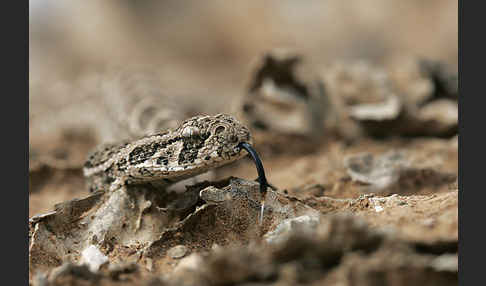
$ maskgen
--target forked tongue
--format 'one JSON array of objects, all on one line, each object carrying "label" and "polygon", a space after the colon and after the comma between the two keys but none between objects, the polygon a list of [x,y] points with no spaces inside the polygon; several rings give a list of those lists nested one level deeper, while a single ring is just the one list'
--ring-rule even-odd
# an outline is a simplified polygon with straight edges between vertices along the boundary
[{"label": "forked tongue", "polygon": [[244,149],[249,153],[253,160],[255,164],[258,174],[258,181],[260,185],[261,201],[261,208],[259,220],[260,226],[263,222],[263,219],[265,203],[265,199],[267,191],[267,188],[269,185],[266,178],[264,170],[263,165],[255,149],[249,144],[245,142],[243,142],[238,145],[239,147]]}]

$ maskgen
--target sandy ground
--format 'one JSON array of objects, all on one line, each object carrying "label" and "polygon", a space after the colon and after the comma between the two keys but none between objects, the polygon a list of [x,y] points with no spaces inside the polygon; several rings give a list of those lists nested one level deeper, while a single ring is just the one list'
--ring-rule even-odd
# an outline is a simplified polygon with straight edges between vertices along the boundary
[{"label": "sandy ground", "polygon": [[[56,210],[58,217],[45,217],[31,222],[29,241],[36,241],[29,258],[31,284],[40,285],[449,285],[457,285],[458,219],[458,176],[457,92],[445,69],[433,67],[426,77],[413,71],[413,64],[423,58],[442,62],[454,76],[457,65],[457,3],[409,1],[400,5],[378,0],[373,4],[312,1],[306,6],[289,2],[262,3],[253,1],[237,4],[201,4],[194,0],[183,4],[147,0],[145,5],[112,4],[32,5],[30,17],[29,125],[29,218]],[[87,210],[54,207],[60,203],[79,205],[104,202],[88,192],[81,168],[87,155],[95,146],[119,135],[99,103],[99,80],[108,66],[144,66],[157,72],[165,93],[181,95],[181,101],[194,113],[229,112],[236,99],[247,96],[249,83],[255,76],[254,63],[265,52],[280,46],[295,48],[331,94],[336,92],[343,102],[337,114],[345,113],[362,103],[380,102],[381,73],[373,69],[354,79],[341,78],[329,68],[336,62],[347,63],[360,59],[386,69],[393,82],[390,94],[398,95],[406,111],[384,124],[338,115],[339,130],[326,130],[317,142],[294,136],[278,136],[270,141],[257,140],[255,146],[264,164],[268,181],[277,188],[278,202],[294,206],[292,215],[271,213],[263,227],[258,227],[255,213],[246,209],[247,201],[216,205],[205,204],[201,198],[182,215],[146,252],[118,243],[116,237],[101,249],[110,261],[95,272],[81,265],[78,253],[62,243],[77,235],[78,212]],[[258,176],[251,158],[245,158],[200,177],[222,190],[229,176],[252,181]],[[376,164],[383,159],[385,165],[371,168],[382,179],[394,179],[383,188],[356,177],[347,163],[348,158],[358,158],[362,153],[371,156]],[[278,234],[284,241],[274,245],[265,241],[278,227],[289,228],[290,235]],[[297,206],[314,210],[321,218],[315,223],[296,211]],[[387,160],[389,152],[401,152],[397,167]],[[75,220],[64,225],[60,214],[67,209]],[[195,185],[188,191],[198,195],[204,186]],[[284,226],[283,220],[297,217],[300,221]],[[152,219],[156,212],[151,210],[140,213]],[[352,81],[365,81],[364,88]],[[366,131],[358,134],[356,125]],[[184,183],[174,188],[185,190]]]},{"label": "sandy ground", "polygon": [[[350,214],[365,221],[370,231],[385,229],[393,233],[393,241],[405,241],[429,255],[444,255],[457,252],[458,227],[458,192],[456,183],[457,169],[457,149],[451,139],[423,139],[405,140],[396,139],[388,141],[363,140],[360,144],[345,146],[338,142],[331,142],[323,146],[317,147],[316,151],[309,154],[293,154],[292,150],[282,154],[262,153],[263,160],[269,181],[277,187],[280,193],[295,197],[316,210],[326,217],[335,215]],[[363,190],[363,185],[350,179],[342,162],[345,155],[363,152],[383,152],[391,148],[405,148],[421,170],[400,181],[399,185],[380,193],[371,193]],[[85,187],[81,170],[77,168],[58,170],[44,166],[30,173],[31,190],[29,208],[30,216],[51,211],[55,204],[75,198],[81,198],[90,195]],[[138,270],[124,276],[123,283],[110,280],[102,280],[105,285],[132,283],[141,279],[147,283],[162,273],[166,275],[173,273],[180,261],[163,255],[150,263],[152,271]],[[240,252],[247,248],[248,240],[234,237],[233,230],[216,228],[210,224],[205,231],[208,241],[219,241],[222,246],[236,246],[239,250],[237,255],[246,255]],[[348,273],[350,267],[347,263],[372,266],[375,259],[379,265],[388,259],[388,255],[376,252],[377,258],[367,257],[361,264],[355,261],[364,258],[348,258],[351,262],[343,261],[332,269],[326,281],[349,281]],[[251,159],[244,159],[239,162],[223,167],[216,172],[215,179],[233,176],[252,180],[257,176]],[[194,253],[207,253],[209,245],[181,240]],[[427,273],[416,281],[431,281],[435,283],[444,278],[447,284],[457,278],[447,278],[447,273],[431,279]],[[109,256],[130,259],[130,254],[115,247]],[[72,283],[77,285],[79,278],[73,277],[58,278],[57,283],[64,283],[66,279],[74,279]],[[292,277],[280,276],[281,280],[291,283]],[[146,270],[147,260],[143,261],[140,267]],[[393,269],[383,271],[393,276]],[[370,274],[369,270],[362,270],[365,276]],[[223,274],[219,272],[211,274],[217,277]],[[260,252],[265,253],[268,249],[263,248]],[[404,258],[397,253],[399,260]],[[354,251],[348,250],[352,257]],[[205,228],[204,223],[198,227]],[[401,282],[401,278],[393,278]]]}]

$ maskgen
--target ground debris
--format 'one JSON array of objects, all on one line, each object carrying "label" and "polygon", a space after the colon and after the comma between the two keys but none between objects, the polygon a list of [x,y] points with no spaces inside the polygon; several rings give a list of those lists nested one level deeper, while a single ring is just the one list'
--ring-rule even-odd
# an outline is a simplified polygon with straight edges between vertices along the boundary
[{"label": "ground debris", "polygon": [[183,245],[177,245],[168,250],[168,256],[172,258],[177,259],[181,258],[185,256],[188,250],[186,249],[188,248]]},{"label": "ground debris", "polygon": [[334,109],[331,102],[326,93],[324,85],[315,72],[298,52],[291,49],[277,48],[266,52],[255,60],[252,70],[249,74],[249,78],[245,92],[235,103],[233,108],[240,119],[247,124],[252,131],[257,146],[262,145],[268,147],[275,151],[281,152],[286,151],[277,142],[284,140],[289,144],[295,142],[298,147],[293,150],[303,152],[315,149],[316,145],[328,134],[334,123]]},{"label": "ground debris", "polygon": [[436,186],[452,184],[458,177],[454,174],[442,172],[435,169],[424,166],[420,166],[417,162],[413,162],[407,152],[396,150],[392,150],[381,154],[365,153],[354,154],[347,156],[344,160],[344,164],[349,175],[356,182],[363,184],[362,191],[366,192],[386,194],[396,193],[403,194],[410,193],[425,186]]},{"label": "ground debris", "polygon": [[[198,263],[190,268],[179,269],[176,275],[168,279],[170,285],[190,285],[194,283],[201,285],[247,285],[253,283],[257,285],[309,285],[317,282],[338,283],[342,285],[361,285],[361,281],[367,285],[403,283],[405,277],[409,277],[415,282],[427,282],[433,285],[454,285],[457,281],[457,270],[453,267],[458,255],[439,256],[416,252],[412,244],[396,239],[393,234],[386,231],[370,229],[364,221],[352,215],[339,214],[341,215],[322,216],[313,231],[302,232],[295,229],[284,239],[270,246],[263,244],[251,244],[245,248],[226,247],[212,252],[200,258]],[[390,275],[385,273],[395,273]]]},{"label": "ground debris", "polygon": [[[286,219],[306,214],[317,214],[317,211],[297,200],[269,190],[266,200],[264,226],[258,226],[258,217],[260,209],[259,183],[236,178],[230,178],[213,184],[206,182],[189,187],[185,193],[168,195],[162,190],[145,186],[130,186],[127,192],[121,189],[107,193],[99,192],[82,199],[76,199],[56,205],[55,211],[42,215],[35,216],[30,219],[30,263],[31,271],[46,271],[67,262],[88,266],[91,272],[96,273],[107,262],[109,267],[122,261],[137,261],[141,258],[151,261],[149,269],[156,268],[160,259],[170,258],[178,259],[193,251],[209,250],[213,243],[224,245],[237,242],[246,243],[259,238],[261,234],[273,229],[281,222]],[[186,199],[193,192],[199,199]],[[221,198],[214,198],[217,193]]]},{"label": "ground debris", "polygon": [[[350,129],[359,129],[363,132],[371,135],[380,137],[397,135],[404,136],[430,136],[449,137],[457,134],[458,108],[457,76],[448,71],[442,63],[423,59],[410,59],[399,61],[387,69],[376,66],[367,61],[337,62],[327,67],[323,73],[324,82],[329,95],[335,103],[341,123],[341,131],[344,135]],[[351,118],[355,122],[350,122]]]}]

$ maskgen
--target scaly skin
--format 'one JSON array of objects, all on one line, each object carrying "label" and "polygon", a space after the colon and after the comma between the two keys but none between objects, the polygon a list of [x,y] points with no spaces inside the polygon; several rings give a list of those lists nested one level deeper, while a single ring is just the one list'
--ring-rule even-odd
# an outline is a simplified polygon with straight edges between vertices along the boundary
[{"label": "scaly skin", "polygon": [[180,126],[175,129],[149,135],[129,142],[127,141],[116,144],[106,144],[99,147],[89,156],[84,166],[84,173],[91,191],[104,190],[114,190],[125,185],[147,183],[151,182],[164,185],[169,185],[205,172],[220,166],[230,163],[247,155],[247,153],[238,146],[242,141],[252,145],[252,139],[248,129],[231,116],[222,114],[211,116],[202,115],[193,117],[184,121]]}]

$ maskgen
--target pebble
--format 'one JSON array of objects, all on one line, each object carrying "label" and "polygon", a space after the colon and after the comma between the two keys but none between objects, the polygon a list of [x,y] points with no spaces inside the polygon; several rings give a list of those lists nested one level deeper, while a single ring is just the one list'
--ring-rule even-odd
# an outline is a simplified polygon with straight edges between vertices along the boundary
[{"label": "pebble", "polygon": [[385,209],[381,206],[375,206],[374,208],[376,212],[381,212]]},{"label": "pebble", "polygon": [[174,273],[188,271],[186,270],[194,271],[200,268],[204,261],[200,254],[194,253],[192,253],[192,254],[180,260],[179,264],[175,267],[174,272]]},{"label": "pebble", "polygon": [[174,259],[178,259],[184,257],[187,253],[188,250],[186,246],[182,245],[177,245],[168,250],[168,254],[170,257]]},{"label": "pebble", "polygon": [[435,219],[431,218],[426,218],[428,219],[425,219],[422,223],[424,226],[429,227],[433,227],[435,223]]},{"label": "pebble", "polygon": [[91,272],[97,272],[101,265],[102,265],[107,262],[108,262],[108,257],[103,254],[95,245],[90,245],[82,251],[81,255],[80,264],[87,264]]},{"label": "pebble", "polygon": [[265,240],[269,243],[278,243],[284,241],[293,231],[300,232],[307,232],[311,233],[315,231],[319,222],[319,217],[311,215],[304,215],[298,217],[287,219],[278,224],[275,230],[271,231],[264,235]]}]

